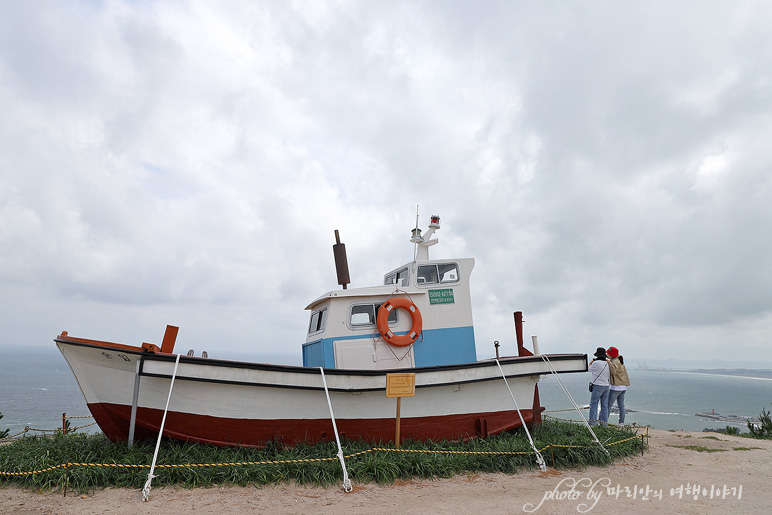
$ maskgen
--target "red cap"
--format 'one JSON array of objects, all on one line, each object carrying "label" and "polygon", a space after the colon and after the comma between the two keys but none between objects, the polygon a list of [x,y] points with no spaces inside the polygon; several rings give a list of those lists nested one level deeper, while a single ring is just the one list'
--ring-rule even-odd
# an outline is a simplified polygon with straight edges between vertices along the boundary
[{"label": "red cap", "polygon": [[619,352],[617,348],[615,347],[609,347],[606,351],[607,355],[612,358],[615,358],[619,356]]}]

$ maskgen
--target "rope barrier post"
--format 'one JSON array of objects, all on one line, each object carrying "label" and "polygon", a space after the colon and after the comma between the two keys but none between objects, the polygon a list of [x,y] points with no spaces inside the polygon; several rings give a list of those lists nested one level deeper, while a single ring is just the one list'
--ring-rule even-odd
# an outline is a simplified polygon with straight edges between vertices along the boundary
[{"label": "rope barrier post", "polygon": [[67,462],[64,467],[65,471],[65,483],[64,488],[63,497],[66,497],[67,493],[68,481],[68,472],[70,463],[68,462]]},{"label": "rope barrier post", "polygon": [[66,412],[64,413],[62,413],[62,433],[65,434],[66,434],[67,430],[66,425]]},{"label": "rope barrier post", "polygon": [[399,450],[400,444],[400,420],[401,412],[401,397],[398,397],[396,407],[396,421],[395,444],[395,448]]},{"label": "rope barrier post", "polygon": [[169,392],[159,432],[158,438],[150,471],[148,475],[148,478],[143,488],[142,493],[143,494],[142,498],[143,502],[147,502],[149,499],[152,479],[155,477],[153,473],[154,471],[162,437],[170,400],[174,383],[176,376],[181,355],[177,354],[174,368],[170,383]]},{"label": "rope barrier post", "polygon": [[130,419],[130,422],[128,438],[128,449],[132,448],[134,440],[136,420],[140,381],[140,374],[141,364],[143,360],[143,356],[140,356],[136,363],[136,368],[132,404]]},{"label": "rope barrier post", "polygon": [[546,471],[546,466],[543,458],[540,452],[536,448],[529,431],[526,425],[519,407],[509,385],[503,370],[498,359],[495,359],[496,362],[504,380],[506,386],[514,403],[522,425],[527,435],[532,448],[535,453],[537,462],[541,471]]},{"label": "rope barrier post", "polygon": [[348,493],[352,491],[353,487],[349,478],[347,471],[340,441],[333,411],[323,368],[319,366],[323,382],[328,405],[335,435],[338,451],[337,456],[341,464],[344,478],[343,483],[344,492]]}]

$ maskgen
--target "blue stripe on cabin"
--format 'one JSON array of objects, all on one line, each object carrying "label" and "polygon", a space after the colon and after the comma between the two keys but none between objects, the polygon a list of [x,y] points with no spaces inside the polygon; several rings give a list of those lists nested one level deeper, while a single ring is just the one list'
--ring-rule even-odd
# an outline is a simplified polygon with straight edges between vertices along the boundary
[{"label": "blue stripe on cabin", "polygon": [[323,367],[329,369],[334,369],[335,367],[333,344],[333,339],[325,339],[303,344],[302,348],[303,366],[312,367]]},{"label": "blue stripe on cabin", "polygon": [[[423,341],[417,340],[414,345],[414,351],[415,367],[422,367],[476,362],[476,352],[473,326],[449,328],[426,330],[422,331]],[[372,339],[372,334],[367,335],[347,336],[323,339],[303,344],[302,350],[303,360],[303,366],[314,367],[335,368],[335,362],[333,342],[342,340],[355,339]]]},{"label": "blue stripe on cabin", "polygon": [[414,348],[415,366],[420,367],[457,364],[475,362],[477,358],[474,337],[474,330],[472,326],[449,328],[427,330],[423,330],[423,341],[415,341]]}]

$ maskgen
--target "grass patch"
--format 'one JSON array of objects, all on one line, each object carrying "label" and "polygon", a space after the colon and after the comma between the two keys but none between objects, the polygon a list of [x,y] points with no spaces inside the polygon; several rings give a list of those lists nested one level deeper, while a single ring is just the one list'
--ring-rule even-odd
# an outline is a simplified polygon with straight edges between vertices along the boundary
[{"label": "grass patch", "polygon": [[703,439],[707,439],[719,441],[723,441],[721,439],[715,436],[704,436],[699,438]]},{"label": "grass patch", "polygon": [[[143,467],[152,463],[155,442],[137,442],[130,451],[125,444],[112,444],[102,433],[56,435],[52,437],[28,437],[0,447],[0,484],[14,484],[30,488],[58,490],[66,485],[82,493],[107,486],[141,488],[147,478],[149,467]],[[263,449],[227,448],[169,440],[161,443],[153,486],[178,485],[189,488],[227,484],[259,486],[293,480],[299,483],[326,486],[338,484],[343,477],[334,442],[288,448],[272,444]],[[479,472],[501,472],[511,474],[536,468],[536,461],[525,433],[521,430],[467,442],[402,442],[401,447],[401,452],[374,449],[394,449],[390,444],[356,441],[341,442],[350,479],[360,483],[374,482],[387,483],[415,478],[445,478],[460,474]],[[640,454],[645,444],[634,429],[609,426],[594,428],[599,440],[605,443],[611,459],[595,442],[584,426],[558,421],[547,421],[532,432],[535,446],[542,454],[548,466],[565,469],[608,464],[614,459]],[[103,464],[112,466],[69,466],[32,474],[12,475],[6,474],[39,471],[67,463]],[[221,464],[230,464],[221,466],[158,468],[161,465]],[[244,462],[273,462],[248,465]]]},{"label": "grass patch", "polygon": [[[0,439],[2,439],[6,438],[9,434],[9,429],[2,429],[4,430],[0,430]],[[0,413],[0,419],[4,418],[3,417],[2,413]]]},{"label": "grass patch", "polygon": [[667,446],[671,447],[687,449],[688,450],[692,450],[700,452],[724,452],[728,449],[718,449],[710,448],[698,445],[675,445],[667,444]]},{"label": "grass patch", "polygon": [[757,447],[736,447],[732,449],[738,451],[755,450],[763,450],[763,448]]}]

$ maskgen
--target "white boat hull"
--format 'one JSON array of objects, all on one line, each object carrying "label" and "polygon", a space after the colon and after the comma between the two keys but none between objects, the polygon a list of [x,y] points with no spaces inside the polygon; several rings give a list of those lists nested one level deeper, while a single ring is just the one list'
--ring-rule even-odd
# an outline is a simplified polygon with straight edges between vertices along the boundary
[{"label": "white boat hull", "polygon": [[[273,440],[287,444],[310,443],[335,438],[320,369],[229,361],[181,356],[170,400],[164,434],[176,439],[221,445],[262,446]],[[486,436],[540,420],[541,410],[537,387],[539,376],[551,372],[540,355],[499,359],[507,384],[494,360],[457,365],[394,370],[399,373],[414,372],[416,380],[415,396],[401,401],[401,434],[403,438],[419,440],[461,439]],[[135,438],[157,437],[177,356],[142,352],[141,348],[70,337],[63,333],[55,340],[71,368],[91,411],[100,427],[112,441],[128,440],[135,384],[138,380]],[[387,371],[325,370],[325,377],[338,430],[343,437],[379,441],[394,440],[396,399],[384,397]],[[560,373],[587,371],[587,359],[585,354],[549,355],[552,366]]]}]

